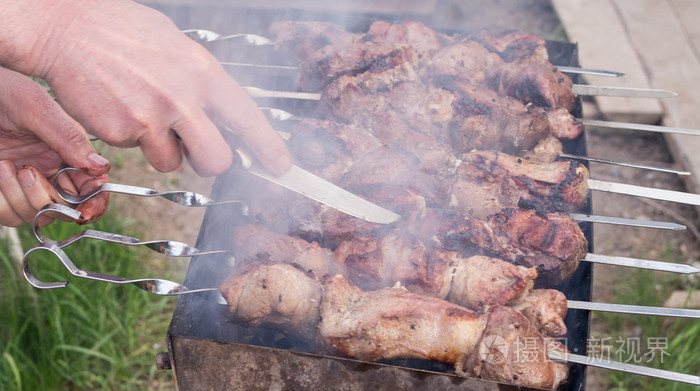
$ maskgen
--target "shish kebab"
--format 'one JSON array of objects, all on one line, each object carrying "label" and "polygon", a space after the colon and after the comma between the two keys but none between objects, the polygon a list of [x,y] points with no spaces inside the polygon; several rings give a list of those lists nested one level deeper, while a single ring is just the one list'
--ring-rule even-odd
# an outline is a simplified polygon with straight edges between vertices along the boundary
[{"label": "shish kebab", "polygon": [[[477,364],[469,357],[481,335],[500,335],[505,330],[514,330],[504,325],[518,324],[526,327],[516,327],[517,335],[533,341],[538,340],[549,353],[550,359],[575,362],[590,361],[589,357],[569,353],[561,344],[543,342],[547,339],[525,315],[510,307],[495,305],[482,315],[440,299],[409,292],[404,289],[395,287],[364,293],[339,275],[326,280],[324,297],[314,294],[320,291],[320,285],[309,278],[308,274],[288,264],[256,264],[254,269],[267,269],[280,271],[285,274],[269,280],[272,284],[255,284],[255,278],[244,279],[243,284],[252,281],[258,289],[272,290],[280,306],[271,307],[278,315],[258,311],[249,321],[263,323],[270,321],[279,325],[282,316],[287,326],[292,322],[308,329],[311,335],[319,318],[328,320],[319,324],[319,335],[338,353],[371,360],[398,358],[416,358],[436,360],[455,365],[456,370],[465,375],[478,368],[472,375],[481,376],[480,371],[487,370],[485,377],[493,377],[501,362]],[[29,255],[35,251],[44,250],[53,253],[74,277],[118,284],[131,284],[153,294],[164,295],[198,294],[228,307],[235,314],[245,300],[238,301],[239,274],[232,276],[217,288],[190,289],[172,281],[151,278],[131,279],[91,272],[78,268],[60,248],[52,244],[40,244],[31,248],[22,259],[23,275],[32,286],[41,289],[61,288],[68,285],[68,281],[44,282],[34,276],[29,267]],[[410,320],[411,327],[407,330],[416,344],[416,350],[399,343],[397,349],[363,350],[357,338],[363,332],[350,324],[363,320],[372,330],[400,326],[403,320]],[[638,366],[631,366],[611,361],[595,359],[595,363],[583,362],[591,365],[693,384],[700,384],[700,377]],[[436,350],[419,348],[422,343],[432,344],[422,338],[425,319],[432,323],[454,322],[459,335],[440,333],[441,344],[449,343],[448,354],[435,354]],[[498,376],[497,380],[531,386],[556,387],[566,378],[567,367],[559,366],[555,378]],[[556,362],[527,360],[526,366],[540,374],[547,366],[546,374],[556,367]],[[388,347],[393,345],[390,340],[382,339],[382,332],[365,336]],[[281,306],[283,297],[296,303],[293,307]],[[279,281],[290,283],[290,277],[296,281],[292,290]],[[356,302],[344,311],[342,303]],[[370,301],[366,305],[358,294],[365,295]],[[344,342],[345,348],[340,348],[331,341]],[[378,319],[362,316],[377,312]],[[404,308],[410,308],[408,319],[404,317]],[[391,324],[374,320],[392,319]],[[246,289],[246,294],[256,294],[252,289]],[[473,325],[477,328],[464,335]],[[367,355],[355,356],[364,350]],[[468,335],[473,337],[461,342]],[[342,316],[345,312],[351,317]]]},{"label": "shish kebab", "polygon": [[[612,182],[589,179],[587,181],[588,187],[592,190],[611,192],[661,200],[700,206],[700,195],[662,189],[658,189]],[[273,92],[269,96],[264,90],[260,93],[261,89],[250,87],[245,88],[250,92],[252,96],[264,96],[280,98],[288,98],[312,100],[320,100],[322,94],[295,92],[290,92],[279,94]]]},{"label": "shish kebab", "polygon": [[[674,96],[677,94],[662,90],[632,89],[609,87],[581,86],[574,86],[574,92],[583,95],[616,95],[638,97],[665,97]],[[585,125],[592,125],[606,127],[621,128],[670,133],[693,134],[700,134],[699,130],[676,128],[641,124],[575,119]],[[187,30],[188,35],[205,42],[209,42],[219,39],[243,38],[250,44],[274,45],[273,41],[267,38],[253,35],[246,38],[246,34],[239,34],[223,37],[216,33],[204,30]],[[544,41],[537,42],[538,37],[525,36],[518,39],[531,40],[535,42],[528,42],[531,57],[544,57],[532,61],[539,63],[546,60]],[[223,62],[222,65],[240,66],[255,69],[275,69],[298,72],[298,67],[281,65],[280,66]],[[613,72],[592,70],[586,73],[613,76],[620,76],[618,72]],[[319,42],[332,42],[332,40],[328,41],[324,36],[320,35]],[[498,37],[489,37],[491,46],[496,46],[492,43]],[[504,56],[508,61],[515,61],[512,57]],[[581,69],[573,67],[567,67],[566,70]],[[356,70],[344,70],[344,72],[352,73]],[[333,75],[328,75],[334,77],[343,72],[337,72]],[[501,48],[503,53],[509,50]],[[486,38],[481,37],[482,43]]]}]

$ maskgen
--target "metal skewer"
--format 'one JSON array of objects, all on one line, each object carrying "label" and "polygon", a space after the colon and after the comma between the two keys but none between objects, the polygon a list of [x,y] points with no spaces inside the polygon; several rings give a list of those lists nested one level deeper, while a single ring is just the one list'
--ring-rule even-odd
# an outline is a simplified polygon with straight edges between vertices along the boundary
[{"label": "metal skewer", "polygon": [[595,311],[620,313],[640,315],[664,316],[700,319],[700,310],[677,308],[672,308],[634,305],[590,302],[567,300],[567,309],[577,309]]},{"label": "metal skewer", "polygon": [[87,238],[101,240],[131,246],[145,246],[156,252],[169,256],[178,257],[187,257],[230,252],[225,250],[202,251],[194,247],[181,242],[168,240],[162,240],[142,241],[136,238],[112,233],[89,229],[81,232],[67,239],[59,241],[47,237],[41,230],[38,224],[40,216],[50,213],[53,214],[59,214],[72,220],[77,222],[81,215],[79,211],[64,205],[52,203],[42,207],[36,215],[33,224],[33,231],[35,236],[40,243],[48,243],[63,248],[82,239]]},{"label": "metal skewer", "polygon": [[60,185],[58,179],[60,175],[68,171],[80,171],[72,167],[66,167],[57,172],[54,178],[54,186],[60,198],[64,201],[71,204],[79,204],[89,199],[102,192],[109,192],[148,197],[161,197],[180,205],[192,207],[200,207],[217,205],[235,203],[239,203],[245,206],[241,200],[215,201],[203,195],[194,192],[186,191],[177,191],[159,192],[156,190],[148,188],[114,183],[106,183],[87,194],[78,196],[66,192]]},{"label": "metal skewer", "polygon": [[68,281],[48,282],[40,281],[31,271],[29,265],[29,259],[31,254],[36,251],[48,251],[57,257],[72,276],[86,279],[111,283],[116,284],[129,284],[134,285],[143,290],[158,295],[172,296],[186,294],[201,294],[206,295],[206,299],[211,300],[219,304],[226,304],[225,300],[217,288],[190,289],[178,283],[168,280],[153,278],[131,279],[79,269],[63,251],[63,250],[56,245],[51,243],[42,243],[34,246],[24,254],[21,265],[24,276],[28,283],[34,287],[40,289],[53,289],[66,287],[69,283]]},{"label": "metal skewer", "polygon": [[677,263],[665,262],[648,260],[626,257],[601,255],[589,253],[581,260],[584,261],[612,265],[627,267],[631,267],[650,270],[687,274],[693,274],[700,273],[700,270],[690,265]]},{"label": "metal skewer", "polygon": [[548,355],[550,359],[564,361],[597,367],[629,373],[691,384],[696,385],[700,385],[700,376],[683,374],[675,372],[613,361],[569,353],[564,354],[556,351],[549,351]]}]

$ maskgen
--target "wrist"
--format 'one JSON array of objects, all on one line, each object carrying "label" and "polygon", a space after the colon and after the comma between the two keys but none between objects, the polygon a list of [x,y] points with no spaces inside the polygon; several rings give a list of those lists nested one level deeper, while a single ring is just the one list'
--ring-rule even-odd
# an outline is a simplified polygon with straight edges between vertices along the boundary
[{"label": "wrist", "polygon": [[3,27],[0,31],[0,65],[4,66],[28,75],[43,77],[48,65],[46,61],[54,55],[53,51],[61,50],[56,43],[61,41],[62,36],[74,18],[83,1],[77,0],[57,0],[53,1],[37,0],[0,0],[0,20],[3,20]]}]

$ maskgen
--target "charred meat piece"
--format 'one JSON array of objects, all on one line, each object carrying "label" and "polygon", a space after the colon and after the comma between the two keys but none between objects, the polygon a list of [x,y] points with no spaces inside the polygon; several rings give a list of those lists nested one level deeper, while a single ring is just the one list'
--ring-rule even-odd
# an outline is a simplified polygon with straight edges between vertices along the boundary
[{"label": "charred meat piece", "polygon": [[332,353],[352,358],[371,361],[412,358],[432,360],[455,365],[461,362],[468,353],[474,350],[486,325],[486,317],[459,306],[437,298],[409,292],[402,288],[386,288],[374,291],[366,292],[351,284],[339,274],[325,281],[319,330],[320,338],[325,348]]},{"label": "charred meat piece", "polygon": [[524,103],[546,108],[554,109],[563,108],[568,111],[572,109],[575,97],[572,90],[573,82],[569,77],[560,72],[551,64],[524,64],[509,63],[487,70],[487,79],[486,83],[489,87],[515,98]]},{"label": "charred meat piece", "polygon": [[493,305],[509,305],[526,297],[532,288],[534,280],[537,276],[536,268],[528,268],[521,266],[517,266],[499,259],[478,255],[466,258],[458,256],[449,294],[447,300],[461,306],[481,312]]},{"label": "charred meat piece", "polygon": [[363,290],[373,290],[391,286],[399,282],[409,290],[413,292],[423,293],[430,296],[445,298],[450,290],[453,270],[459,257],[458,253],[427,249],[423,243],[409,235],[392,234],[379,238],[368,236],[357,236],[352,239],[342,243],[333,253],[334,264],[338,265],[336,270],[342,270],[342,274]]},{"label": "charred meat piece", "polygon": [[490,67],[499,65],[503,62],[498,55],[490,52],[480,44],[476,42],[468,40],[463,40],[454,44],[445,47],[437,51],[429,57],[426,57],[421,63],[420,74],[424,80],[439,79],[446,77],[456,78],[476,84],[484,83],[486,79],[486,75],[485,70]]},{"label": "charred meat piece", "polygon": [[233,251],[237,261],[245,264],[252,263],[280,263],[297,264],[305,270],[314,272],[317,276],[323,276],[329,272],[329,252],[317,243],[279,233],[269,231],[262,227],[251,224],[233,227]]},{"label": "charred meat piece", "polygon": [[372,134],[354,126],[333,121],[307,118],[298,122],[290,131],[291,136],[287,144],[293,156],[300,166],[332,182],[338,182],[349,166],[357,159],[378,148],[383,144]]},{"label": "charred meat piece", "polygon": [[532,291],[519,302],[510,306],[514,309],[520,312],[528,318],[538,329],[541,334],[551,337],[560,338],[566,335],[567,329],[563,319],[565,318],[567,311],[567,300],[565,296],[562,292],[552,289],[536,289]]},{"label": "charred meat piece", "polygon": [[[524,356],[530,352],[523,347],[537,347],[538,352],[545,352],[547,347],[566,353],[564,346],[551,341],[540,335],[524,316],[507,307],[493,306],[486,314],[480,315],[459,306],[440,299],[409,292],[400,287],[365,292],[350,284],[342,276],[338,275],[325,281],[319,330],[319,336],[324,348],[330,352],[352,358],[371,361],[394,359],[428,359],[453,365],[459,375],[480,377],[528,387],[556,388],[567,379],[568,365],[551,362],[543,353],[535,361]],[[494,337],[499,337],[506,344],[492,344]]]},{"label": "charred meat piece", "polygon": [[343,46],[360,40],[363,35],[351,33],[336,24],[328,22],[302,21],[276,21],[270,27],[270,36],[275,42],[275,49],[282,59],[289,59],[293,64],[309,58],[313,53],[326,46]]},{"label": "charred meat piece", "polygon": [[442,47],[444,43],[451,41],[453,39],[446,35],[438,33],[421,22],[409,21],[401,23],[392,23],[384,21],[376,21],[370,26],[366,35],[362,40],[378,43],[391,44],[408,46],[414,48],[420,57],[431,54]]},{"label": "charred meat piece", "polygon": [[565,355],[568,351],[565,346],[555,340],[543,337],[524,315],[508,307],[500,306],[495,306],[488,311],[486,327],[477,348],[471,352],[457,367],[459,373],[466,375],[529,387],[556,389],[566,381],[569,369],[567,363],[553,362],[547,356],[548,351],[553,350]]},{"label": "charred meat piece", "polygon": [[[353,192],[363,194],[366,187],[376,188],[380,186],[403,186],[424,197],[428,205],[446,205],[449,201],[448,183],[441,178],[419,170],[420,160],[413,153],[400,149],[385,146],[366,155],[350,167],[339,183],[341,187]],[[379,194],[375,192],[375,197]]]},{"label": "charred meat piece", "polygon": [[218,287],[229,306],[229,311],[233,321],[246,327],[254,327],[262,325],[279,329],[291,335],[296,335],[305,340],[312,340],[315,336],[320,317],[319,307],[322,289],[314,274],[306,272],[292,265],[276,263],[264,264],[257,264],[253,263],[245,266],[229,277]]},{"label": "charred meat piece", "polygon": [[[514,207],[519,205],[542,211],[576,211],[583,207],[588,195],[588,170],[580,163],[571,160],[546,162],[524,159],[520,157],[492,151],[474,151],[460,155],[461,163],[457,171],[457,184],[470,182],[477,186],[487,185],[483,188],[493,192],[491,198],[498,200],[502,207]],[[459,186],[453,187],[452,191],[457,201],[456,208],[466,212],[478,210],[480,200],[467,194],[458,194]]]},{"label": "charred meat piece", "polygon": [[494,35],[485,30],[481,30],[476,33],[469,36],[470,39],[478,43],[491,52],[496,53],[506,62],[528,63],[535,64],[545,64],[549,63],[549,58],[544,39],[540,36],[530,35],[513,30]]},{"label": "charred meat piece", "polygon": [[354,76],[366,73],[371,74],[395,74],[394,69],[402,65],[415,64],[418,60],[418,55],[411,47],[393,44],[377,44],[370,42],[362,41],[350,43],[341,47],[333,46],[327,46],[315,52],[308,58],[299,64],[299,88],[304,91],[318,91],[332,81],[341,76]]},{"label": "charred meat piece", "polygon": [[412,232],[424,242],[449,250],[457,251],[466,256],[481,254],[498,257],[509,262],[527,267],[537,267],[539,276],[535,283],[541,285],[554,285],[568,278],[577,269],[580,260],[587,254],[587,242],[578,224],[566,214],[554,213],[540,214],[532,210],[520,209],[506,209],[483,220],[473,219],[452,210],[427,208],[424,219],[411,228]]}]

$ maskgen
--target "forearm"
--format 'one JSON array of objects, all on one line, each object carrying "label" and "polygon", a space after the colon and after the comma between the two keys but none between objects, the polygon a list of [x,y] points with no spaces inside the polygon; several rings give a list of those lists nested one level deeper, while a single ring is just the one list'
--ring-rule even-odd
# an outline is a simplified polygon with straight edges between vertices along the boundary
[{"label": "forearm", "polygon": [[61,41],[61,35],[67,31],[67,27],[75,21],[76,11],[87,5],[81,0],[0,0],[0,19],[4,27],[0,30],[0,65],[7,67],[28,75],[43,77],[50,66],[50,59],[53,52],[61,49],[51,45]]}]

